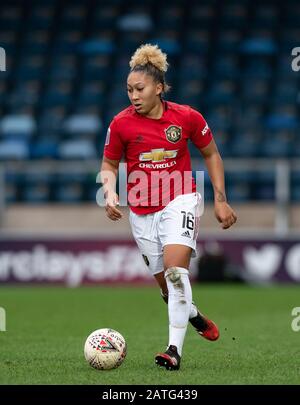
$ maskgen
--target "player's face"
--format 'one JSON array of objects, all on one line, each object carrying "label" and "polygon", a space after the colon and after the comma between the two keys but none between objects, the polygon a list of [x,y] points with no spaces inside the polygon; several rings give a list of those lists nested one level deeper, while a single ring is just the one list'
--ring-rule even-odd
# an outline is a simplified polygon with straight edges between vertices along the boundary
[{"label": "player's face", "polygon": [[151,76],[141,72],[133,72],[128,75],[127,81],[127,88],[128,96],[131,102],[134,106],[136,110],[139,114],[146,115],[161,101],[159,96],[162,91],[162,83],[156,83]]}]

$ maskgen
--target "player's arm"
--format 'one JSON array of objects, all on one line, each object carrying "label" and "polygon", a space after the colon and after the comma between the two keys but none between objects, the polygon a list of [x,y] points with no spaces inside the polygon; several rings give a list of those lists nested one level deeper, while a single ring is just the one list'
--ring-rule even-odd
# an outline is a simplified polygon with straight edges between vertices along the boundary
[{"label": "player's arm", "polygon": [[118,194],[116,192],[116,182],[119,166],[119,160],[111,160],[104,156],[102,162],[101,169],[100,174],[101,172],[101,180],[103,185],[103,189],[104,195],[106,202],[106,208],[107,216],[112,220],[116,221],[122,218],[122,212],[115,207],[119,204]]},{"label": "player's arm", "polygon": [[227,202],[225,190],[224,169],[223,162],[213,138],[206,147],[200,149],[201,153],[203,157],[213,186],[214,192],[214,199],[215,213],[216,217],[221,224],[223,229],[227,229],[234,224],[237,220],[237,216],[233,210]]}]

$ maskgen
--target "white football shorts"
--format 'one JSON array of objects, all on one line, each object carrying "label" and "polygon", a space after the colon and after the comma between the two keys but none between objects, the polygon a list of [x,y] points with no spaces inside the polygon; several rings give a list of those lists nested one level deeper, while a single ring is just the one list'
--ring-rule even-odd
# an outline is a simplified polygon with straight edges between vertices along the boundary
[{"label": "white football shorts", "polygon": [[193,193],[180,195],[173,200],[163,209],[152,214],[142,215],[138,215],[130,211],[129,219],[133,235],[146,264],[153,276],[154,275],[163,271],[163,247],[170,244],[181,244],[192,248],[192,257],[196,257],[196,241],[199,229],[201,195],[197,192]]}]

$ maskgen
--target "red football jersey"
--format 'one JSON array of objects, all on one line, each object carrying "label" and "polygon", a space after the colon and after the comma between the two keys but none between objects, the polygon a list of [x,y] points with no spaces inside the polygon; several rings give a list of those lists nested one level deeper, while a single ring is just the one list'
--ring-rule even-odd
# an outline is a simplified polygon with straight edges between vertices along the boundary
[{"label": "red football jersey", "polygon": [[122,156],[127,164],[127,188],[129,205],[133,212],[142,215],[152,213],[162,209],[178,195],[196,191],[196,185],[192,175],[190,154],[188,148],[189,139],[200,149],[205,147],[212,141],[212,134],[206,122],[201,114],[189,106],[163,101],[164,110],[162,117],[158,119],[152,119],[137,113],[134,107],[130,106],[115,116],[108,129],[104,151],[104,156],[112,160],[121,160]]}]

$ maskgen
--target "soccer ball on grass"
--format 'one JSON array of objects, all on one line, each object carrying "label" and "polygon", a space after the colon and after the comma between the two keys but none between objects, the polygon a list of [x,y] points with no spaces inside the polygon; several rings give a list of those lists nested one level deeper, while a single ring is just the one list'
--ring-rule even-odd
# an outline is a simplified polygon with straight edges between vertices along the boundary
[{"label": "soccer ball on grass", "polygon": [[84,347],[84,354],[85,358],[90,365],[94,368],[100,370],[107,370],[119,367],[125,359],[127,351],[127,347],[126,342],[123,336],[118,332],[112,329],[108,328],[104,328],[93,331],[87,338]]}]

